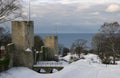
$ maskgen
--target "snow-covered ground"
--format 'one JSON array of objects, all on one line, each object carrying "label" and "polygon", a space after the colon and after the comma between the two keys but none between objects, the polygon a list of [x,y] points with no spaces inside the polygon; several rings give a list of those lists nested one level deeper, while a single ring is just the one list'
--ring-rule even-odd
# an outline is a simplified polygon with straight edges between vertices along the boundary
[{"label": "snow-covered ground", "polygon": [[1,73],[0,74],[0,78],[120,78],[120,65],[107,65],[107,66],[103,64],[101,64],[99,58],[98,59],[97,55],[90,54],[83,57],[86,59],[79,60],[76,62],[74,62],[70,64],[65,66],[64,69],[58,72],[51,74],[41,74],[27,68],[21,67],[17,68],[13,68],[5,72]]}]

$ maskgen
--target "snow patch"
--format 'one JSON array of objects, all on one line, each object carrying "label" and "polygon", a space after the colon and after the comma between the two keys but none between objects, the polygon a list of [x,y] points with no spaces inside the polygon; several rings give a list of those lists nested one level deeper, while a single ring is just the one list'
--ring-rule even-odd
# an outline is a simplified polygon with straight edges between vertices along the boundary
[{"label": "snow patch", "polygon": [[55,73],[59,71],[57,69],[53,69],[52,72]]},{"label": "snow patch", "polygon": [[28,52],[32,52],[33,51],[29,48],[28,48],[24,51]]},{"label": "snow patch", "polygon": [[43,69],[40,70],[41,73],[45,73],[46,71]]}]

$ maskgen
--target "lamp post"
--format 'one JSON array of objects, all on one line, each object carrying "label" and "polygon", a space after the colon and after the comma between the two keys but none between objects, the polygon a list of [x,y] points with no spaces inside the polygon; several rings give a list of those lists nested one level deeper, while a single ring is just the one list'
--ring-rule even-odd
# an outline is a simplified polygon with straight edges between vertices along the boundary
[{"label": "lamp post", "polygon": [[29,0],[29,15],[28,20],[30,21],[31,10],[30,1],[32,0]]},{"label": "lamp post", "polygon": [[[58,21],[56,24],[56,36],[58,39],[58,27],[60,24]],[[58,55],[59,50],[58,47],[58,42],[57,44],[55,57],[57,57],[57,60],[59,58]]]}]

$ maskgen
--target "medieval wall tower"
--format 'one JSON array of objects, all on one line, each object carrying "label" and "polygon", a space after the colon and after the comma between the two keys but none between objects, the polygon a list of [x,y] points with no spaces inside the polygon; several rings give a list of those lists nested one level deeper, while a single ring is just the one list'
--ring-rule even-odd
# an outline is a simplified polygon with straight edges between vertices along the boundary
[{"label": "medieval wall tower", "polygon": [[28,48],[32,50],[32,48],[34,45],[34,31],[33,22],[31,21],[12,21],[12,43],[13,43],[15,47],[14,60],[13,62],[14,66],[26,66],[31,68],[33,64],[33,53],[31,52],[26,52],[24,51]]},{"label": "medieval wall tower", "polygon": [[45,39],[44,43],[46,47],[48,47],[53,54],[53,55],[57,55],[58,53],[58,37],[56,36],[47,36]]}]

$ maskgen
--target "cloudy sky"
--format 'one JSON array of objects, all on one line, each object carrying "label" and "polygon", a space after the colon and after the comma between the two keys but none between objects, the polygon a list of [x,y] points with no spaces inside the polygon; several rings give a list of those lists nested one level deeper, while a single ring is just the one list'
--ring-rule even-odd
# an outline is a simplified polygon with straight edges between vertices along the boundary
[{"label": "cloudy sky", "polygon": [[[31,0],[30,5],[31,3],[31,20],[33,20],[35,25],[35,33],[55,33],[56,31],[56,30],[60,33],[96,33],[100,27],[104,22],[112,22],[116,21],[120,22],[120,0]],[[24,0],[24,4],[23,15],[27,17],[28,17],[28,8],[29,0]]]}]

